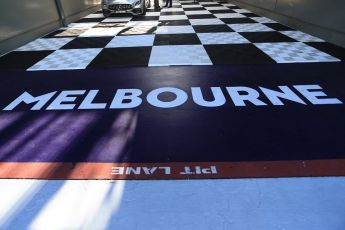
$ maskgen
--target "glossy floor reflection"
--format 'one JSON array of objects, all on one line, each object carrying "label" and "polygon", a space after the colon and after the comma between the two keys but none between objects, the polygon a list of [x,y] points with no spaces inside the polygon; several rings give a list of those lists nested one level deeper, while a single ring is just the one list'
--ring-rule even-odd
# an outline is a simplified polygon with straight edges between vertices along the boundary
[{"label": "glossy floor reflection", "polygon": [[172,8],[164,8],[160,10],[149,9],[146,16],[133,16],[120,14],[112,15],[106,18],[98,11],[47,35],[29,43],[0,58],[0,68],[35,71],[40,70],[95,69],[127,66],[154,66],[252,64],[323,62],[339,62],[345,60],[345,49],[331,44],[321,39],[305,33],[288,27],[268,18],[260,16],[226,1],[214,1],[202,0],[198,1],[183,0],[174,2]]},{"label": "glossy floor reflection", "polygon": [[339,230],[344,228],[344,219],[345,199],[343,195],[345,188],[344,176],[334,178],[312,178],[225,180],[159,181],[62,181],[12,180],[0,180],[0,222],[3,229],[100,229],[153,229],[181,230],[198,229],[247,229],[251,230],[262,229],[268,230],[287,229]]}]

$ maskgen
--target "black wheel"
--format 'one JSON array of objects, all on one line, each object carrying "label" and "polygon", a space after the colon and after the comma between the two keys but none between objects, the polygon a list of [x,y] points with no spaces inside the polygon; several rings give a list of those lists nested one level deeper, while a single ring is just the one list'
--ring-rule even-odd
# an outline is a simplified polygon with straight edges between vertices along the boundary
[{"label": "black wheel", "polygon": [[111,13],[110,11],[106,10],[102,10],[102,12],[104,16],[104,17],[108,17]]},{"label": "black wheel", "polygon": [[147,5],[147,1],[145,0],[143,2],[142,10],[142,14],[140,15],[146,15]]}]

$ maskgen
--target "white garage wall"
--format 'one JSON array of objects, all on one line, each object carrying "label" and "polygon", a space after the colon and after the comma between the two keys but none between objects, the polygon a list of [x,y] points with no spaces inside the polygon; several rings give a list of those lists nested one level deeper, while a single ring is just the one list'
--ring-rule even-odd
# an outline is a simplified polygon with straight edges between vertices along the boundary
[{"label": "white garage wall", "polygon": [[322,0],[233,0],[234,3],[268,17],[270,17],[282,23],[295,28],[315,35],[324,39],[345,47],[345,1],[341,0],[332,0],[328,1]]},{"label": "white garage wall", "polygon": [[88,8],[96,6],[100,4],[101,0],[60,0],[66,16],[68,17],[76,14],[83,11]]},{"label": "white garage wall", "polygon": [[19,0],[0,0],[0,55],[11,50],[16,48],[61,26],[56,1],[60,1],[67,21],[75,20],[83,16],[100,5],[101,0]]}]

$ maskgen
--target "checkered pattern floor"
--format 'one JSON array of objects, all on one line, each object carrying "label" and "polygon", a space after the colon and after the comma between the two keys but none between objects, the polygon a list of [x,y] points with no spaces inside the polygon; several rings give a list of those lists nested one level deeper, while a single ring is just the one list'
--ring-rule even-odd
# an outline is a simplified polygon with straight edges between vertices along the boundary
[{"label": "checkered pattern floor", "polygon": [[159,11],[149,9],[145,16],[112,15],[105,19],[100,11],[91,14],[80,20],[21,47],[14,51],[0,58],[0,69],[17,69],[33,71],[38,70],[57,70],[103,68],[123,66],[155,66],[188,65],[248,64],[322,62],[337,62],[345,60],[345,53],[344,49],[326,42],[318,38],[282,25],[268,18],[262,17],[230,3],[205,0],[196,1],[190,0],[174,1],[172,8],[164,8]]}]

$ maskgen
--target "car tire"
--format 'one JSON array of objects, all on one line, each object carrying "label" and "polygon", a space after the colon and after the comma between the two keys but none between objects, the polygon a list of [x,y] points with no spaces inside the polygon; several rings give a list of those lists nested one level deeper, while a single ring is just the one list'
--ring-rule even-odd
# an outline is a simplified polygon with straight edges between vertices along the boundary
[{"label": "car tire", "polygon": [[147,11],[146,4],[145,5],[146,1],[144,0],[143,3],[142,10],[142,14],[140,15],[146,15],[146,9]]},{"label": "car tire", "polygon": [[106,17],[110,16],[111,12],[107,10],[102,10],[102,12],[104,16],[105,17]]}]

